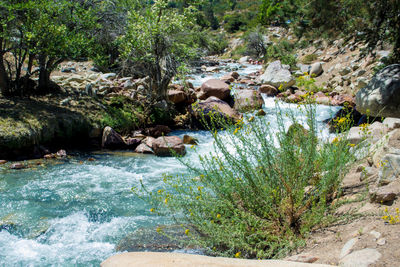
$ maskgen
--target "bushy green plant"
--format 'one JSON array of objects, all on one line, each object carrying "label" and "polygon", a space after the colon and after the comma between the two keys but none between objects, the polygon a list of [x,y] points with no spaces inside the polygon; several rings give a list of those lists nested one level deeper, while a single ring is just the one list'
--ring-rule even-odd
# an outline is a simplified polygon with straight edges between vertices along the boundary
[{"label": "bushy green plant", "polygon": [[305,74],[297,78],[296,79],[296,85],[301,89],[306,91],[307,92],[312,92],[314,93],[325,90],[323,88],[316,85],[315,83],[316,81],[312,75],[311,76],[306,73]]},{"label": "bushy green plant", "polygon": [[293,114],[287,114],[294,124],[288,131],[285,126],[283,110],[277,112],[277,133],[273,130],[271,125],[260,118],[251,117],[246,122],[242,120],[232,126],[226,125],[227,132],[218,134],[215,129],[211,129],[215,143],[215,152],[205,156],[199,156],[200,168],[194,167],[192,162],[183,162],[189,169],[189,175],[164,176],[164,187],[156,192],[150,192],[142,185],[141,190],[133,189],[136,193],[152,204],[151,212],[160,213],[166,212],[175,216],[176,220],[183,225],[186,234],[191,237],[192,242],[205,249],[207,253],[211,254],[251,258],[275,258],[284,256],[286,252],[299,245],[310,230],[325,220],[332,210],[330,203],[338,191],[340,183],[352,158],[349,144],[343,139],[336,138],[333,143],[318,140],[315,113],[315,108],[310,105],[302,112],[307,112],[307,130],[298,123]]},{"label": "bushy green plant", "polygon": [[290,42],[283,40],[276,44],[268,46],[264,58],[266,61],[279,60],[284,64],[289,65],[293,68],[296,66],[297,58],[292,54],[294,47]]}]

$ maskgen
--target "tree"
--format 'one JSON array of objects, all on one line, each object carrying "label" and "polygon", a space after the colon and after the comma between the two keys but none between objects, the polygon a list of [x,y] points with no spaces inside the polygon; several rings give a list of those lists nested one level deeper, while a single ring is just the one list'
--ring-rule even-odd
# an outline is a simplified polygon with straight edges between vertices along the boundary
[{"label": "tree", "polygon": [[133,1],[131,9],[128,14],[128,23],[125,35],[120,38],[122,55],[127,63],[128,71],[139,76],[150,76],[150,85],[152,98],[158,100],[162,100],[166,99],[168,86],[173,77],[175,76],[179,68],[186,60],[195,55],[195,45],[191,42],[192,38],[190,38],[195,12],[195,8],[191,6],[182,7],[180,12],[173,8],[168,8],[168,0],[157,0],[152,4],[143,6],[137,1]]},{"label": "tree", "polygon": [[[0,83],[3,95],[18,94],[24,94],[26,90],[32,90],[31,86],[28,86],[30,77],[37,72],[39,76],[38,85],[33,93],[46,93],[51,91],[50,74],[63,60],[79,56],[86,55],[91,43],[91,38],[85,31],[96,26],[93,10],[78,2],[62,0],[23,0],[17,1],[9,0],[2,2],[0,6],[1,24],[1,52],[0,77],[2,77]],[[34,61],[37,61],[38,69],[33,71]]]}]

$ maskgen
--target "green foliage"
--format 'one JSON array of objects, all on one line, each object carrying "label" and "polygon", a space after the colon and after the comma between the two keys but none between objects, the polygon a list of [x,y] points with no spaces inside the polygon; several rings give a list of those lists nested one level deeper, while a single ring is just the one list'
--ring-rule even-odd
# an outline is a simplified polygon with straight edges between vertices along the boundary
[{"label": "green foliage", "polygon": [[266,53],[266,45],[264,41],[264,37],[260,27],[257,27],[251,31],[246,33],[243,39],[246,41],[247,53],[249,55],[255,57],[263,57]]},{"label": "green foliage", "polygon": [[[49,89],[49,78],[51,71],[55,69],[59,63],[69,57],[74,58],[81,56],[87,55],[91,44],[91,39],[86,30],[96,27],[96,17],[92,9],[87,8],[83,5],[73,1],[59,0],[60,1],[40,0],[31,0],[27,1],[1,1],[0,6],[0,41],[1,45],[0,54],[1,58],[0,67],[0,84],[3,94],[9,94],[22,93],[23,86],[27,85],[20,80],[25,73],[25,80],[30,78],[34,61],[37,61],[39,66],[39,90],[44,91]],[[27,70],[23,72],[25,66]]]},{"label": "green foliage", "polygon": [[302,59],[302,63],[306,64],[310,64],[314,61],[318,59],[318,56],[315,54],[309,54],[305,56]]},{"label": "green foliage", "polygon": [[133,130],[146,123],[144,121],[140,121],[139,117],[137,117],[135,113],[140,113],[143,111],[141,107],[136,107],[130,99],[121,96],[112,98],[109,103],[105,102],[107,108],[106,112],[101,120],[101,127],[109,126],[121,133],[128,133]]},{"label": "green foliage", "polygon": [[292,68],[295,67],[297,61],[296,57],[291,53],[293,53],[294,45],[284,39],[276,44],[268,46],[264,59],[267,61],[280,60],[283,64],[290,65]]},{"label": "green foliage", "polygon": [[157,99],[166,99],[167,89],[168,85],[182,63],[197,53],[193,43],[189,43],[192,39],[187,37],[191,33],[196,9],[192,6],[183,7],[181,11],[168,8],[168,0],[157,0],[151,5],[143,6],[140,1],[132,0],[131,8],[128,14],[128,22],[125,35],[120,38],[122,55],[132,72],[137,75],[148,76],[151,78],[151,88],[154,88],[153,97]]},{"label": "green foliage", "polygon": [[190,171],[189,175],[164,176],[164,187],[156,192],[150,192],[144,187],[136,193],[152,204],[151,212],[171,214],[188,229],[184,232],[192,238],[192,242],[204,248],[208,254],[253,258],[280,258],[300,244],[309,231],[323,222],[332,212],[330,203],[339,189],[340,183],[352,160],[348,143],[343,139],[336,138],[332,144],[318,139],[314,106],[305,106],[308,130],[299,125],[295,118],[295,114],[287,114],[294,125],[288,131],[285,127],[283,109],[277,112],[277,133],[273,130],[271,125],[260,118],[251,117],[245,122],[241,120],[233,126],[226,125],[227,132],[218,134],[215,129],[211,129],[215,143],[215,152],[209,155],[199,157],[201,167],[196,169],[191,162],[182,161]]}]

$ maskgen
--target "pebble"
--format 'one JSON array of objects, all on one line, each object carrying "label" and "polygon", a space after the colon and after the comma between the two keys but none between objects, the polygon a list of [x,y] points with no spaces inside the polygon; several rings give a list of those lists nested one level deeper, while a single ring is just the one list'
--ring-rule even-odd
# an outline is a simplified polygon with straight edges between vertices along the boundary
[{"label": "pebble", "polygon": [[14,169],[18,170],[19,169],[23,169],[27,167],[23,164],[21,163],[15,163],[11,165],[10,168],[10,169]]},{"label": "pebble", "polygon": [[377,244],[381,246],[385,245],[386,241],[386,239],[385,238],[381,238],[377,240]]},{"label": "pebble", "polygon": [[374,236],[375,239],[379,239],[381,237],[381,233],[378,232],[373,230],[373,231],[370,232],[371,235]]}]

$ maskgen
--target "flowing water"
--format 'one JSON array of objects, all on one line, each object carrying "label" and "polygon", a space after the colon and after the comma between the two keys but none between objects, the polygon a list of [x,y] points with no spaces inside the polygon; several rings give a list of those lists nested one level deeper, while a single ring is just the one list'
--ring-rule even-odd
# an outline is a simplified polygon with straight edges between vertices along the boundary
[{"label": "flowing water", "polygon": [[[79,155],[64,161],[55,161],[47,165],[20,171],[13,171],[0,167],[0,266],[96,266],[108,257],[116,253],[115,246],[121,238],[141,227],[150,227],[169,222],[167,218],[161,218],[151,214],[147,205],[132,194],[130,188],[140,184],[140,180],[152,190],[156,190],[161,184],[162,173],[182,173],[186,170],[175,158],[160,158],[150,155],[139,155],[127,152],[119,153],[95,153],[88,155]],[[198,153],[203,154],[212,152],[212,135],[205,131],[179,131],[171,134],[182,136],[186,133],[199,139]],[[317,118],[321,137],[330,138],[328,131],[322,121],[332,116],[340,108],[319,105],[317,109]],[[276,104],[274,99],[265,97],[265,121],[273,121]],[[193,81],[197,86],[210,77],[220,77],[228,71],[223,69],[219,74],[193,75]],[[260,66],[249,65],[242,70],[238,64],[227,64],[226,68],[237,68],[242,76],[258,70]],[[198,157],[193,150],[189,149],[185,158],[196,164]],[[294,110],[297,105],[280,103],[281,110]],[[96,161],[88,161],[92,157]]]}]

